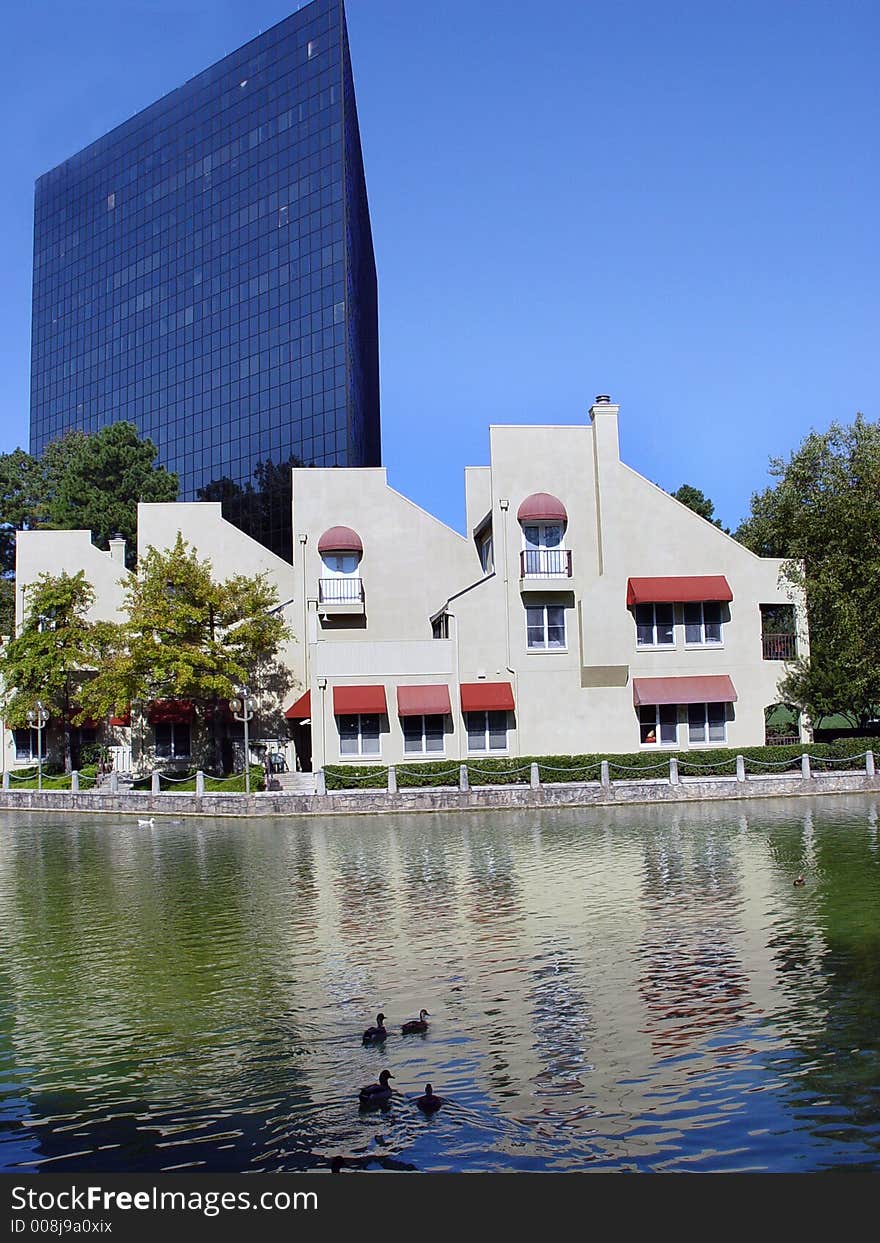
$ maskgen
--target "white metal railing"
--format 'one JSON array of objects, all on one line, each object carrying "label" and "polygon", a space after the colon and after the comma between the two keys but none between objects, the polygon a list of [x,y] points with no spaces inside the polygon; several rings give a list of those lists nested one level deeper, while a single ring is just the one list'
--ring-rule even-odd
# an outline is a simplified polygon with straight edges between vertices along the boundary
[{"label": "white metal railing", "polygon": [[319,578],[319,603],[323,604],[342,603],[359,603],[363,601],[363,586],[361,577],[345,577]]},{"label": "white metal railing", "polygon": [[572,557],[571,550],[561,549],[527,549],[521,551],[521,578],[527,578],[571,577],[572,571]]}]

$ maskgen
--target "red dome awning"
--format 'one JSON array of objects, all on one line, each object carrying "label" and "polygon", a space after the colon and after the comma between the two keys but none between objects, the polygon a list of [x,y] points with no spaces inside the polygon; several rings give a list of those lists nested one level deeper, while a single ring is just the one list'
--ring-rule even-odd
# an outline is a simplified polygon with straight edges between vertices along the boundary
[{"label": "red dome awning", "polygon": [[362,541],[357,533],[350,528],[343,526],[334,526],[323,533],[318,542],[318,550],[319,554],[338,552],[355,553],[362,556],[363,551]]},{"label": "red dome awning", "polygon": [[562,502],[551,494],[542,492],[530,495],[521,504],[517,512],[517,518],[520,523],[531,522],[554,522],[567,523],[567,512]]}]

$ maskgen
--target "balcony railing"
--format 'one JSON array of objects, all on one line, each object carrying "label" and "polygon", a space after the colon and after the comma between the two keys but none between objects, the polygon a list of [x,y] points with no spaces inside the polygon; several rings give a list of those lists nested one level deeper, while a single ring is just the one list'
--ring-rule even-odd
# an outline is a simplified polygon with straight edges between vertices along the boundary
[{"label": "balcony railing", "polygon": [[572,555],[570,550],[558,549],[527,549],[521,551],[521,578],[556,578],[571,577],[572,571]]},{"label": "balcony railing", "polygon": [[319,578],[319,604],[355,604],[363,602],[364,597],[362,579],[354,576],[348,577]]},{"label": "balcony railing", "polygon": [[782,634],[766,634],[762,636],[763,659],[768,660],[791,661],[797,658],[797,638],[795,634]]}]

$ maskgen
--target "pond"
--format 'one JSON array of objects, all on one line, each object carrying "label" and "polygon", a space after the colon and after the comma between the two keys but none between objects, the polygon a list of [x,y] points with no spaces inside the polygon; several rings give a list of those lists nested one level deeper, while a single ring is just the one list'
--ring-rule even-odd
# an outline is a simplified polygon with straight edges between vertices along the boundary
[{"label": "pond", "polygon": [[[680,1170],[793,1171],[880,1168],[880,870],[877,796],[855,795],[691,806],[243,821],[158,819],[150,829],[131,817],[0,814],[0,1168],[8,1171],[323,1170],[337,1153],[362,1170]],[[390,1068],[395,1095],[386,1109],[361,1112],[357,1089]],[[360,1034],[382,1010],[390,1031],[384,1047],[363,1047]],[[447,1104],[427,1118],[414,1105],[429,1080]],[[428,1033],[403,1037],[400,1024],[428,1008]]]}]

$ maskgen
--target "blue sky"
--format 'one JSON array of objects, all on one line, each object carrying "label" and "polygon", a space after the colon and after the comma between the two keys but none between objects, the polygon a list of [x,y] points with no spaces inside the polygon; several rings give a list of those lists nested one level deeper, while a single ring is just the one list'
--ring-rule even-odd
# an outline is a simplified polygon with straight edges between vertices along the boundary
[{"label": "blue sky", "polygon": [[[621,443],[624,460],[666,489],[687,481],[706,490],[727,525],[746,514],[750,492],[765,485],[768,456],[788,453],[809,429],[862,412],[878,419],[878,130],[880,7],[872,0],[631,0],[584,2],[347,0],[347,8],[379,274],[384,459],[393,485],[457,528],[463,523],[463,466],[487,461],[489,422],[578,423],[596,392],[621,402]],[[6,59],[0,199],[0,450],[27,444],[33,184],[36,177],[293,10],[281,0],[33,0],[4,12]]]}]

